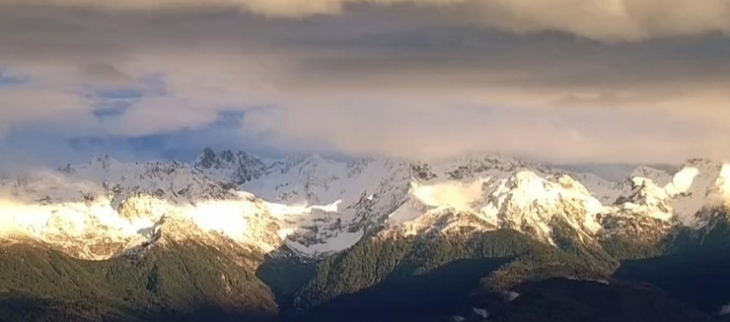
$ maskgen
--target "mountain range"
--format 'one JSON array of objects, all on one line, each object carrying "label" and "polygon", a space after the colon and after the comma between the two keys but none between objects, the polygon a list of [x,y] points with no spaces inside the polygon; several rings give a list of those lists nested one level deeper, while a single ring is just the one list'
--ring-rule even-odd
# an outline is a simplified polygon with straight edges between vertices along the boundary
[{"label": "mountain range", "polygon": [[366,158],[335,160],[312,155],[267,159],[241,152],[204,150],[193,164],[163,161],[125,163],[103,155],[87,163],[1,178],[0,187],[0,321],[176,321],[181,320],[312,321],[723,321],[730,298],[727,276],[730,271],[730,163],[692,158],[672,171],[647,166],[637,167],[626,180],[612,181],[588,172],[566,171],[538,163],[496,154],[470,154],[439,161]]}]

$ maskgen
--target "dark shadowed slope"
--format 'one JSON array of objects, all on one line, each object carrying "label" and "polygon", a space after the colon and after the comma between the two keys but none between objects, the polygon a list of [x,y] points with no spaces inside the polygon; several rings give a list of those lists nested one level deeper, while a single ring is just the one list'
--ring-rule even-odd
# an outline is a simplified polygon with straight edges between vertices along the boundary
[{"label": "dark shadowed slope", "polygon": [[86,261],[75,259],[56,251],[28,245],[3,247],[0,251],[0,320],[5,321],[181,321],[207,321],[214,316],[216,321],[275,321],[278,313],[271,291],[252,274],[212,247],[191,243],[150,249],[139,257],[118,257],[104,261]]}]

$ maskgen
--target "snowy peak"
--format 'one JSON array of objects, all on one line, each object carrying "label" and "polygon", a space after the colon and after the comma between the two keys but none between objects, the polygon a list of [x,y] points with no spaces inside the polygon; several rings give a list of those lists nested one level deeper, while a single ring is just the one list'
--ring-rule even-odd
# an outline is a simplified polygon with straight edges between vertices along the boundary
[{"label": "snowy peak", "polygon": [[431,163],[430,167],[439,178],[450,180],[457,180],[468,179],[486,175],[501,174],[508,174],[525,168],[537,173],[547,173],[551,171],[548,168],[542,165],[511,157],[504,156],[499,154],[468,154],[453,159],[440,161]]},{"label": "snowy peak", "polygon": [[492,183],[486,191],[486,203],[480,208],[480,213],[498,223],[499,227],[512,229],[529,234],[540,240],[554,244],[552,237],[555,224],[566,224],[581,236],[592,236],[600,228],[595,221],[594,216],[603,209],[599,200],[592,196],[584,186],[566,175],[561,175],[549,178],[543,178],[532,172],[523,170],[518,172],[506,179]]},{"label": "snowy peak", "polygon": [[643,207],[657,212],[650,212],[649,215],[665,220],[670,220],[672,210],[668,203],[668,199],[669,195],[664,187],[657,186],[655,182],[649,179],[640,177],[630,178],[630,188],[627,193],[619,197],[614,204],[624,209],[637,209],[634,207]]},{"label": "snowy peak", "polygon": [[284,221],[291,231],[287,236],[288,245],[299,252],[311,255],[321,255],[346,248],[358,241],[364,234],[382,223],[385,217],[405,201],[410,181],[408,169],[404,164],[387,160],[361,159],[344,162],[333,161],[312,156],[273,163],[263,178],[242,184],[241,189],[252,192],[269,203],[271,213]]},{"label": "snowy peak", "polygon": [[659,186],[664,186],[668,184],[672,181],[672,174],[666,171],[647,166],[639,166],[630,174],[630,178],[643,178],[651,180],[654,183]]},{"label": "snowy peak", "polygon": [[169,239],[183,240],[188,239],[218,240],[223,236],[243,246],[255,248],[262,252],[270,251],[276,244],[261,242],[272,238],[263,238],[262,235],[276,235],[277,229],[260,217],[269,217],[266,206],[250,194],[229,189],[187,165],[169,162],[122,163],[104,155],[82,165],[65,167],[58,171],[48,171],[0,181],[0,205],[2,209],[0,239],[11,240],[33,239],[58,248],[80,258],[97,260],[120,255],[157,241],[161,235]]},{"label": "snowy peak", "polygon": [[[639,167],[625,183],[611,182],[589,173],[574,173],[561,171],[519,159],[492,154],[471,154],[452,159],[433,162],[376,159],[356,159],[348,162],[331,160],[315,156],[297,156],[269,163],[258,179],[253,179],[239,186],[267,201],[272,213],[285,223],[287,243],[302,254],[324,254],[348,247],[373,229],[382,226],[409,234],[504,228],[518,230],[551,244],[554,230],[568,228],[582,238],[589,239],[600,233],[602,223],[620,222],[629,227],[637,222],[663,227],[683,216],[685,204],[676,202],[677,198],[687,196],[696,174],[688,167],[673,176],[665,171],[648,167]],[[605,233],[611,233],[628,228],[610,224]],[[699,160],[692,160],[688,164],[699,165]],[[703,194],[699,204],[707,202]],[[707,172],[704,164],[702,172]]]},{"label": "snowy peak", "polygon": [[594,220],[594,215],[602,210],[601,202],[593,197],[583,185],[566,175],[558,175],[543,177],[531,171],[525,170],[506,172],[491,168],[482,172],[484,176],[477,175],[468,180],[434,180],[427,182],[412,182],[409,194],[409,200],[390,215],[387,222],[394,229],[408,235],[437,231],[442,233],[484,231],[492,230],[500,228],[516,230],[530,235],[539,240],[553,244],[553,234],[555,230],[567,228],[580,238],[591,238],[600,228]]},{"label": "snowy peak", "polygon": [[670,204],[670,199],[664,187],[657,186],[651,179],[643,177],[635,177],[627,180],[625,184],[625,191],[616,200],[611,207],[606,209],[601,213],[597,215],[597,219],[603,230],[602,237],[606,238],[618,235],[635,240],[657,242],[671,228],[674,217],[674,213]]},{"label": "snowy peak", "polygon": [[657,240],[675,225],[680,225],[697,228],[707,223],[706,210],[722,205],[727,205],[729,198],[726,182],[729,165],[704,159],[694,159],[687,161],[673,176],[654,169],[643,167],[633,173],[641,176],[632,177],[622,185],[623,191],[610,209],[601,214],[599,220],[607,235],[622,234],[638,240]]},{"label": "snowy peak", "polygon": [[672,205],[679,220],[684,224],[690,226],[697,226],[702,223],[698,221],[696,214],[706,207],[711,206],[717,206],[727,204],[730,196],[727,184],[730,172],[728,170],[729,164],[702,159],[693,159],[684,164],[680,171],[675,174],[671,183],[666,186],[667,193],[673,198]]},{"label": "snowy peak", "polygon": [[225,150],[218,153],[207,147],[194,163],[193,167],[208,174],[217,179],[231,182],[237,184],[242,184],[252,180],[257,179],[263,175],[266,169],[266,164],[260,159],[245,152],[241,151],[234,154],[231,150]]},{"label": "snowy peak", "polygon": [[730,165],[706,160],[690,160],[673,175],[650,167],[638,168],[626,182],[611,182],[589,173],[571,173],[500,155],[471,155],[436,162],[410,161],[376,158],[364,158],[341,161],[312,155],[266,160],[247,153],[206,149],[192,165],[173,162],[150,162],[124,163],[107,156],[100,156],[87,163],[0,181],[0,239],[30,238],[58,247],[80,258],[101,259],[127,253],[168,240],[194,239],[216,244],[257,250],[261,255],[285,246],[304,257],[322,256],[348,248],[364,237],[379,232],[392,235],[443,234],[461,234],[498,229],[512,229],[554,245],[556,234],[565,232],[585,243],[614,234],[657,238],[676,225],[699,227],[705,222],[701,209],[727,203],[730,195]]},{"label": "snowy peak", "polygon": [[[454,227],[468,226],[494,230],[494,220],[480,214],[474,203],[482,204],[483,183],[508,178],[514,173],[526,169],[547,173],[546,168],[515,159],[496,155],[474,155],[433,163],[371,158],[363,158],[346,161],[337,161],[313,155],[292,157],[272,162],[265,166],[261,176],[240,184],[239,188],[252,193],[266,201],[273,216],[279,218],[285,228],[282,233],[290,247],[300,253],[317,256],[349,247],[363,236],[382,226],[396,226],[409,222],[427,230],[434,230],[434,225],[428,224],[435,217],[440,217],[437,231],[444,231]],[[212,177],[224,178],[219,171],[214,171],[221,158],[221,153],[206,151],[196,165],[198,169]],[[579,183],[564,178],[561,184],[586,191]]]}]

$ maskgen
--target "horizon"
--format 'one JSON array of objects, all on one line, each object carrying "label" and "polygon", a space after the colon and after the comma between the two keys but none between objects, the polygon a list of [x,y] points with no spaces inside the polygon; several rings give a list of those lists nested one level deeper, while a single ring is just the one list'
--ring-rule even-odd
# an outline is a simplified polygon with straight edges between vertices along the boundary
[{"label": "horizon", "polygon": [[660,170],[672,174],[678,171],[682,165],[690,161],[690,159],[678,164],[660,163],[635,164],[627,163],[553,163],[497,153],[483,152],[470,152],[456,156],[438,159],[416,158],[403,158],[371,155],[351,156],[338,154],[300,153],[269,155],[256,154],[245,150],[223,149],[215,149],[206,147],[196,153],[192,153],[185,158],[152,158],[144,160],[124,159],[109,153],[102,153],[91,156],[87,159],[76,162],[64,162],[52,165],[44,164],[26,164],[21,166],[9,164],[0,158],[0,176],[16,176],[38,171],[60,169],[66,166],[75,166],[90,163],[101,158],[110,158],[115,161],[123,163],[168,162],[176,162],[184,164],[193,165],[205,154],[205,150],[210,149],[218,158],[223,152],[244,153],[260,160],[267,165],[290,158],[318,157],[328,161],[345,162],[360,159],[388,159],[406,162],[420,162],[431,163],[448,162],[454,159],[480,157],[501,157],[512,158],[516,160],[549,167],[554,169],[579,173],[590,173],[598,176],[606,180],[617,182],[630,177],[632,172],[641,167],[648,167]]}]

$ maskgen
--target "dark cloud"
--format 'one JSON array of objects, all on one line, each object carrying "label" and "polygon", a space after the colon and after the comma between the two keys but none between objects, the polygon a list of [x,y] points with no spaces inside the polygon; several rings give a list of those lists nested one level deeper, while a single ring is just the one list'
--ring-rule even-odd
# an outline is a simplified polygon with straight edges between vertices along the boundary
[{"label": "dark cloud", "polygon": [[526,0],[522,1],[504,0],[214,0],[210,1],[190,0],[134,0],[110,2],[102,2],[90,0],[1,0],[0,5],[12,7],[19,6],[55,6],[110,11],[133,11],[137,12],[195,10],[205,11],[226,8],[268,17],[298,18],[347,15],[354,10],[369,6],[377,8],[382,11],[407,9],[435,11],[439,13],[439,21],[464,21],[485,26],[494,27],[516,33],[524,33],[556,30],[594,39],[609,41],[638,40],[658,37],[695,35],[711,32],[730,32],[730,5],[724,0],[705,0],[699,3],[694,0],[622,0],[600,1],[568,0]]}]

